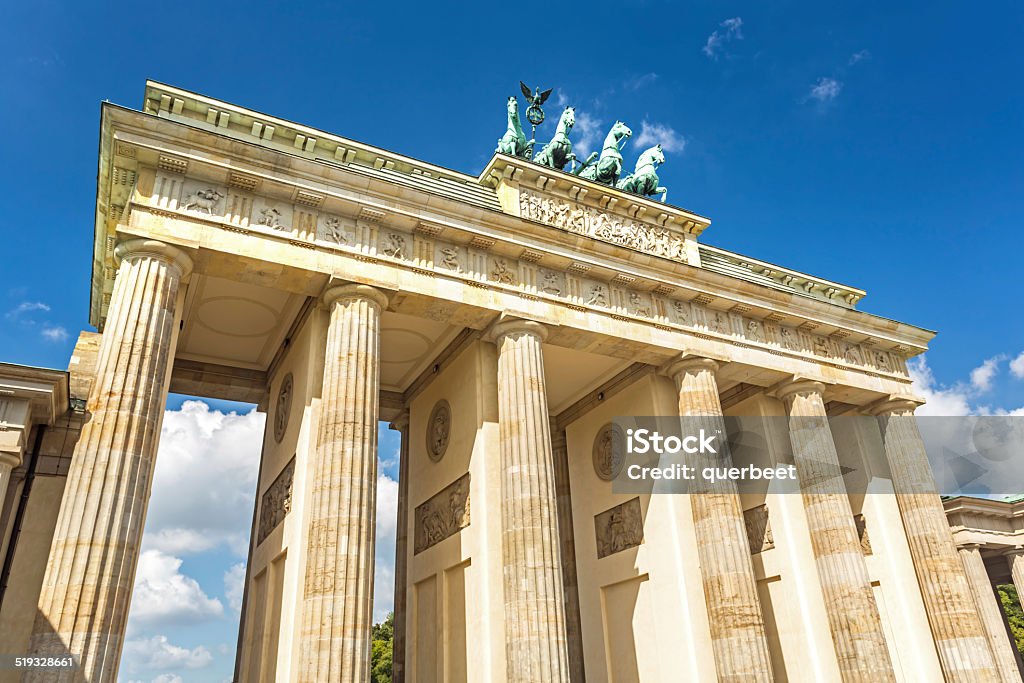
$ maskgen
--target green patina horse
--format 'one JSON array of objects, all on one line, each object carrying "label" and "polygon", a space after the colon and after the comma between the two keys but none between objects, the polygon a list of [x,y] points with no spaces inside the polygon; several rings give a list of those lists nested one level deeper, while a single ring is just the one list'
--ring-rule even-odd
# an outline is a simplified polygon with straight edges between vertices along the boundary
[{"label": "green patina horse", "polygon": [[615,186],[621,173],[622,163],[621,147],[632,134],[631,130],[621,121],[616,121],[605,139],[601,153],[596,163],[593,163],[594,154],[584,163],[576,173],[581,177],[611,186]]},{"label": "green patina horse", "polygon": [[660,144],[647,150],[641,154],[636,164],[634,172],[621,179],[615,186],[619,189],[646,196],[651,196],[659,193],[663,194],[660,201],[665,202],[667,197],[667,188],[659,186],[659,178],[657,174],[657,168],[666,161]]},{"label": "green patina horse", "polygon": [[508,121],[508,127],[506,133],[499,139],[496,153],[504,154],[528,159],[532,155],[533,141],[527,141],[521,125],[518,110],[518,103],[516,97],[510,96],[507,103]]},{"label": "green patina horse", "polygon": [[572,144],[567,135],[575,124],[575,108],[566,106],[561,116],[555,133],[551,140],[534,159],[536,163],[560,170],[564,169],[567,163],[575,160],[575,156],[572,152]]}]

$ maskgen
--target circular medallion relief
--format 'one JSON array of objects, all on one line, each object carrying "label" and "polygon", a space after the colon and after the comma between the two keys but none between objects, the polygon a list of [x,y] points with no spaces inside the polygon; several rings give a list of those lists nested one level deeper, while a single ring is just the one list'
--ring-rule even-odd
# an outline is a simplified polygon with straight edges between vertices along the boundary
[{"label": "circular medallion relief", "polygon": [[610,481],[618,475],[624,463],[624,449],[625,443],[621,430],[612,423],[608,423],[599,430],[595,438],[592,455],[594,471],[601,480]]},{"label": "circular medallion relief", "polygon": [[432,461],[437,462],[441,460],[447,448],[450,434],[451,418],[450,406],[447,401],[442,399],[434,407],[430,415],[427,425],[426,442],[428,455]]},{"label": "circular medallion relief", "polygon": [[285,434],[288,424],[292,400],[293,388],[293,376],[289,372],[285,377],[279,390],[275,407],[274,422],[274,437],[277,442],[281,442]]}]

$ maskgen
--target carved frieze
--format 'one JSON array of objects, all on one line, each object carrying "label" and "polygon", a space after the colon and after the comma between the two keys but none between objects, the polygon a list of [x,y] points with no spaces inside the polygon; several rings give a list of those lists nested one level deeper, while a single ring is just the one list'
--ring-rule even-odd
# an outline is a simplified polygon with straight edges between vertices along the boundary
[{"label": "carved frieze", "polygon": [[261,544],[265,539],[283,520],[290,510],[295,467],[295,459],[294,456],[262,496],[260,504],[260,516],[257,545]]},{"label": "carved frieze", "polygon": [[639,496],[600,513],[595,516],[595,527],[597,554],[598,559],[638,546],[643,542],[643,521]]},{"label": "carved frieze", "polygon": [[466,473],[456,481],[446,487],[416,508],[414,515],[414,554],[418,554],[457,533],[470,525],[470,474]]},{"label": "carved frieze", "polygon": [[687,263],[685,239],[666,229],[618,217],[598,210],[594,208],[572,203],[556,198],[539,196],[520,189],[520,208],[521,216],[575,233],[581,234],[649,254]]},{"label": "carved frieze", "polygon": [[770,522],[768,508],[763,504],[748,510],[744,511],[744,520],[751,553],[756,554],[775,547]]}]

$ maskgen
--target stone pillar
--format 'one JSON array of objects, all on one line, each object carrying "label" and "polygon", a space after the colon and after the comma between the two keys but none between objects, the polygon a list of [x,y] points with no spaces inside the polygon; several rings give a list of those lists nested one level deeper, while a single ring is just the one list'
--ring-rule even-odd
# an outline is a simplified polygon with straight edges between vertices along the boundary
[{"label": "stone pillar", "polygon": [[1021,676],[1013,650],[1014,646],[1008,638],[1001,611],[982,557],[979,544],[965,544],[959,547],[959,554],[969,582],[999,670],[1000,680],[1009,683],[1020,683]]},{"label": "stone pillar", "polygon": [[400,452],[396,532],[396,546],[394,599],[393,664],[392,683],[405,683],[406,644],[407,582],[408,505],[409,437],[409,414],[406,410],[392,422],[390,428],[400,432]]},{"label": "stone pillar", "polygon": [[500,322],[493,327],[490,337],[498,347],[498,403],[501,481],[501,514],[505,616],[507,682],[512,683],[569,683],[566,632],[566,624],[553,457],[542,350],[546,329],[537,322],[513,319]]},{"label": "stone pillar", "polygon": [[[690,497],[714,653],[719,682],[772,681],[772,671],[763,618],[760,608],[743,514],[735,482],[724,481],[714,484],[691,484]],[[725,428],[716,377],[718,363],[708,358],[687,357],[672,364],[666,372],[675,382],[679,395],[679,415],[688,419],[685,423],[688,432],[701,427],[708,434],[721,434],[719,454],[689,456],[687,464],[700,468],[704,466],[731,467],[732,463],[725,438]]]},{"label": "stone pillar", "polygon": [[999,675],[983,624],[962,564],[957,552],[914,415],[917,403],[912,400],[895,398],[875,405],[871,410],[879,419],[892,480],[926,611],[944,675],[949,682],[973,683],[999,681]]},{"label": "stone pillar", "polygon": [[575,548],[575,538],[572,514],[572,504],[568,460],[567,437],[564,429],[559,429],[552,418],[550,426],[551,430],[558,519],[566,613],[566,631],[569,668],[569,680],[573,683],[582,683],[585,679],[584,659]]},{"label": "stone pillar", "polygon": [[309,508],[302,620],[299,647],[299,680],[303,683],[324,681],[369,682],[375,533],[375,509],[377,466],[377,421],[379,408],[380,318],[388,299],[380,290],[364,285],[346,285],[329,288],[323,299],[331,314],[327,337],[316,451],[312,468],[312,487]]},{"label": "stone pillar", "polygon": [[776,396],[785,403],[789,416],[790,438],[819,577],[824,595],[831,633],[843,681],[896,681],[880,618],[838,458],[823,399],[824,385],[815,381],[799,380],[785,384],[776,390]]},{"label": "stone pillar", "polygon": [[77,655],[81,667],[74,671],[28,670],[23,680],[111,682],[116,680],[146,512],[178,328],[177,305],[182,280],[191,272],[192,262],[182,251],[165,243],[138,239],[120,244],[114,252],[120,261],[99,353],[96,375],[87,406],[90,417],[83,428],[72,459],[41,590],[30,649],[35,656]]},{"label": "stone pillar", "polygon": [[[10,484],[12,471],[22,464],[26,438],[30,427],[31,406],[27,399],[17,398],[0,399],[0,520],[4,520],[4,509],[6,493]],[[2,545],[4,528],[0,525],[0,545]]]},{"label": "stone pillar", "polygon": [[1017,547],[1005,553],[1012,577],[1012,581],[1016,589],[1019,601],[1024,607],[1024,547]]}]

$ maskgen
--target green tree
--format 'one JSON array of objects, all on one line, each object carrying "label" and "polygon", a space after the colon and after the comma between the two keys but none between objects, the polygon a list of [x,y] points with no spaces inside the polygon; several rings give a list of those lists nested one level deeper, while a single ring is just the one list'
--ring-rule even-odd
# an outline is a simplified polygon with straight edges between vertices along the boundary
[{"label": "green tree", "polygon": [[1018,650],[1024,655],[1024,613],[1016,589],[1016,587],[1012,584],[998,586],[997,591],[1012,632]]},{"label": "green tree", "polygon": [[371,671],[371,683],[391,683],[392,679],[393,646],[394,628],[394,615],[392,611],[383,622],[373,625],[372,630]]}]

